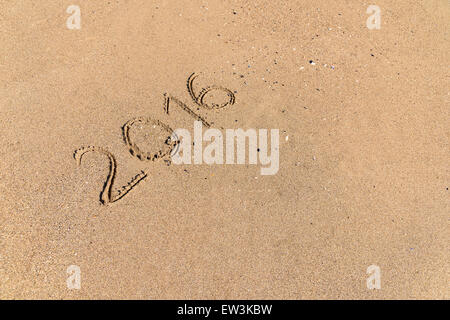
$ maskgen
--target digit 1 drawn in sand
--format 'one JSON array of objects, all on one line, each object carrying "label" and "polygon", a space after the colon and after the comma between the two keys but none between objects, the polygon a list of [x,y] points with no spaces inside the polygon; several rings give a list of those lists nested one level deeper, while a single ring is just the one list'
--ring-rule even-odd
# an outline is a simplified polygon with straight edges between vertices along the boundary
[{"label": "digit 1 drawn in sand", "polygon": [[170,102],[172,99],[176,104],[178,106],[184,111],[191,115],[195,120],[200,121],[204,124],[203,125],[209,128],[210,124],[204,119],[193,111],[185,104],[183,102],[172,96],[169,96],[166,92],[164,95],[165,99],[164,110],[165,110],[167,114],[169,114],[169,110]]},{"label": "digit 1 drawn in sand", "polygon": [[147,177],[147,173],[143,171],[133,177],[131,181],[126,185],[116,191],[116,194],[113,194],[112,190],[116,173],[117,167],[115,157],[108,151],[102,148],[93,146],[86,147],[82,147],[74,152],[73,156],[79,166],[81,164],[82,158],[86,153],[91,152],[96,152],[107,156],[109,161],[109,173],[100,196],[100,202],[103,204],[112,203],[121,199],[130,191],[141,181]]}]

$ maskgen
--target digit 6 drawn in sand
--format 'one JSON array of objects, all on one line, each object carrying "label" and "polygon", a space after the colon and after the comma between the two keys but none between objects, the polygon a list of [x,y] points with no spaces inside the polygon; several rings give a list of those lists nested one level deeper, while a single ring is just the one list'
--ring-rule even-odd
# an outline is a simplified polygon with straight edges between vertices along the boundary
[{"label": "digit 6 drawn in sand", "polygon": [[[142,161],[155,161],[169,155],[172,151],[174,147],[178,145],[179,141],[173,141],[172,139],[174,132],[170,127],[160,121],[149,118],[139,117],[128,121],[122,128],[124,140],[131,155]],[[113,192],[113,186],[117,168],[116,160],[112,153],[101,147],[89,146],[80,148],[74,152],[73,156],[79,166],[81,165],[82,157],[89,152],[94,152],[106,155],[109,161],[109,173],[100,195],[100,203],[104,205],[115,202],[121,199],[131,191],[137,184],[145,179],[148,175],[148,169],[143,170],[132,178],[128,184],[123,186],[115,192]],[[217,86],[210,86],[203,88],[197,96],[193,89],[193,83],[197,76],[193,73],[188,77],[187,84],[187,89],[193,101],[198,105],[207,109],[220,109],[229,105],[233,105],[235,101],[235,96],[233,92],[223,87]],[[142,151],[131,138],[130,133],[131,128],[137,124],[145,125],[148,124],[160,127],[168,136],[163,143],[168,147],[164,150],[160,150],[154,153]],[[176,105],[186,112],[196,120],[201,121],[206,127],[210,127],[209,123],[180,100],[167,94],[164,94],[165,99],[164,108],[165,112],[169,114],[170,101],[174,101]],[[226,92],[229,100],[224,103],[220,104],[213,103],[207,104],[204,99],[206,95],[214,90]]]},{"label": "digit 6 drawn in sand", "polygon": [[[234,93],[230,90],[226,88],[219,86],[215,86],[215,85],[204,88],[201,91],[198,95],[195,95],[193,88],[194,81],[197,77],[196,73],[192,73],[189,77],[187,81],[187,88],[190,95],[194,102],[198,105],[208,109],[220,109],[225,107],[228,105],[233,105],[235,101],[235,97]],[[204,99],[206,95],[214,90],[217,91],[224,91],[227,95],[229,99],[227,102],[220,104],[214,104],[213,102],[211,106],[205,103]]]}]

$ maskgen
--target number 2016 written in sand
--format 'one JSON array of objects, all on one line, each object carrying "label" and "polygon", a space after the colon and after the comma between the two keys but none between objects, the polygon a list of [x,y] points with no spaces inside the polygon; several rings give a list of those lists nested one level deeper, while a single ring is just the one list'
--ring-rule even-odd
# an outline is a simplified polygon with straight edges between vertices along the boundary
[{"label": "number 2016 written in sand", "polygon": [[[179,143],[178,139],[174,139],[174,132],[170,127],[159,120],[148,117],[140,117],[129,120],[122,128],[123,137],[126,144],[131,155],[142,161],[154,161],[166,158],[172,153]],[[148,176],[148,168],[141,171],[131,178],[127,184],[115,190],[113,186],[117,171],[117,164],[114,155],[105,148],[94,146],[80,147],[74,152],[73,156],[79,166],[80,165],[84,155],[90,152],[94,152],[106,156],[109,162],[109,172],[100,195],[100,200],[101,204],[107,204],[115,202],[123,198],[135,187]],[[187,89],[194,103],[199,106],[208,109],[220,109],[234,104],[235,100],[235,96],[233,92],[226,88],[214,85],[204,88],[196,95],[192,86],[197,77],[194,73],[189,76],[187,83]],[[163,148],[154,152],[144,152],[132,138],[131,132],[133,127],[138,125],[148,125],[158,128],[164,137]],[[173,105],[188,114],[197,121],[199,121],[205,126],[209,128],[211,124],[195,112],[187,105],[180,100],[168,94],[164,94],[165,101],[164,106],[164,110],[166,114],[170,113]],[[222,91],[228,96],[228,100],[220,104],[212,103],[207,103],[205,97],[214,91]]]}]

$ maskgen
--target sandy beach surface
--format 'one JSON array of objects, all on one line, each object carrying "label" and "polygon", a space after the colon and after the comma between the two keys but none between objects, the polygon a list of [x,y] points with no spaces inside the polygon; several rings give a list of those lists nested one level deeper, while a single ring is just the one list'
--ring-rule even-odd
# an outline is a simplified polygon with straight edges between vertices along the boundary
[{"label": "sandy beach surface", "polygon": [[[373,4],[363,0],[267,1],[202,1],[134,0],[89,1],[79,0],[33,1],[2,0],[0,6],[0,299],[442,299],[449,299],[450,120],[450,3],[446,0],[376,0]],[[176,104],[177,100],[219,129],[279,129],[279,169],[274,175],[260,175],[261,165],[175,164],[166,158],[147,161],[132,154],[123,134],[126,122],[139,118],[131,134],[143,153],[163,149],[164,133],[155,134],[155,125],[142,119],[157,119],[171,128],[193,129],[194,117]],[[197,105],[187,89],[188,79],[194,72],[197,77],[192,86],[195,94],[205,93],[205,104],[233,96],[235,102],[214,110]],[[369,4],[380,7],[381,28],[371,29],[367,26]],[[367,287],[368,267],[374,265],[380,269],[380,289]],[[80,274],[80,289],[67,285],[74,273]],[[80,9],[80,28],[76,27],[75,11],[66,10],[73,4]],[[113,174],[110,194],[102,191]],[[165,113],[165,99],[172,99],[170,113]],[[123,186],[124,197],[115,191]],[[86,150],[81,162],[75,159]],[[143,179],[133,186],[132,178]]]}]

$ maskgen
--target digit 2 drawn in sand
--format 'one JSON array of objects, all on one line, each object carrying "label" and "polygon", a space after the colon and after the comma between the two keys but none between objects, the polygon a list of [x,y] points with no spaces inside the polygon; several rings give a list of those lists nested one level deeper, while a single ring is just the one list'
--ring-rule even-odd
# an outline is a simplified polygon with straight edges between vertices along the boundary
[{"label": "digit 2 drawn in sand", "polygon": [[125,196],[129,191],[141,181],[147,177],[147,173],[142,171],[134,177],[132,179],[128,184],[117,190],[114,195],[112,190],[116,173],[117,167],[115,157],[108,151],[102,148],[93,146],[89,146],[87,147],[83,147],[75,151],[73,157],[77,160],[77,164],[80,165],[82,158],[86,153],[91,152],[96,152],[107,156],[109,161],[109,173],[108,175],[102,191],[100,194],[100,201],[102,204],[111,203],[119,200]]},{"label": "digit 2 drawn in sand", "polygon": [[[170,127],[158,120],[147,117],[139,117],[129,120],[122,128],[124,141],[131,155],[142,161],[154,161],[161,159],[170,155],[174,148],[180,141],[171,139],[174,132]],[[113,189],[117,168],[116,160],[113,154],[104,148],[92,146],[78,148],[73,155],[78,165],[81,165],[82,158],[86,153],[93,152],[102,154],[107,156],[109,163],[109,172],[100,195],[100,203],[104,205],[115,202],[121,199],[131,191],[137,184],[145,179],[148,175],[148,168],[135,175],[128,183],[115,191]],[[204,88],[196,95],[193,88],[194,81],[198,76],[194,73],[188,77],[187,84],[187,89],[194,103],[206,109],[220,109],[229,105],[233,105],[235,101],[235,96],[233,92],[226,88],[214,85]],[[164,138],[163,149],[153,152],[144,152],[131,137],[131,130],[134,125],[151,125],[154,127],[159,127],[162,132],[168,136]],[[201,121],[205,127],[211,126],[205,119],[196,113],[184,103],[178,99],[165,93],[164,111],[168,114],[171,106],[171,101],[182,110],[186,112],[197,121]],[[209,103],[205,103],[205,96],[214,91],[222,91],[226,93],[229,100],[221,104]]]}]

